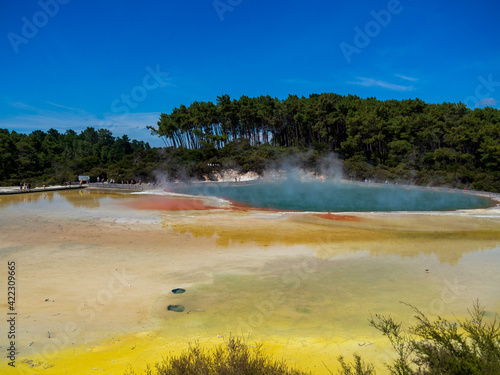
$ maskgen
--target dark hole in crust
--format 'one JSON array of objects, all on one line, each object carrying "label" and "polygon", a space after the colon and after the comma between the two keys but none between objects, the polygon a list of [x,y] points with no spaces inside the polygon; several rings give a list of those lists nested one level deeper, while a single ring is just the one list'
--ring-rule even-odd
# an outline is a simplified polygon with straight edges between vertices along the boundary
[{"label": "dark hole in crust", "polygon": [[185,309],[185,307],[181,305],[169,305],[167,308],[167,310],[177,312],[183,312]]}]

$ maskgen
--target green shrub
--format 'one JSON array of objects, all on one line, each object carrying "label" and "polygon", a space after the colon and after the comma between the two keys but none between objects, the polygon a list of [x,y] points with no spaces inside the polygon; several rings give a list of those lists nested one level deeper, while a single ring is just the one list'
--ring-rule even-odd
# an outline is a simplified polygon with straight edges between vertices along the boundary
[{"label": "green shrub", "polygon": [[343,356],[338,356],[338,360],[341,366],[341,370],[338,374],[345,375],[376,375],[373,365],[369,364],[365,364],[359,355],[354,354],[354,364],[345,363]]},{"label": "green shrub", "polygon": [[234,374],[243,375],[305,375],[310,374],[289,367],[284,360],[278,361],[263,353],[260,345],[255,347],[249,346],[240,338],[231,337],[223,344],[219,345],[212,350],[206,350],[202,348],[197,344],[190,346],[189,349],[177,356],[166,358],[160,363],[157,363],[154,370],[148,368],[146,375],[230,375]]},{"label": "green shrub", "polygon": [[[370,325],[382,332],[389,340],[397,355],[396,359],[392,363],[386,364],[391,374],[404,375],[432,375],[445,374],[468,375],[489,375],[500,374],[500,326],[496,318],[490,322],[485,322],[484,316],[485,312],[476,301],[469,312],[470,316],[463,321],[451,322],[439,317],[434,321],[430,321],[428,317],[414,306],[408,305],[415,311],[416,325],[405,331],[400,323],[395,322],[391,317],[376,315],[369,320]],[[345,363],[342,356],[339,360],[342,369],[338,374],[345,375],[370,375],[375,374],[372,366],[363,364],[360,357],[355,355],[354,364]]]}]

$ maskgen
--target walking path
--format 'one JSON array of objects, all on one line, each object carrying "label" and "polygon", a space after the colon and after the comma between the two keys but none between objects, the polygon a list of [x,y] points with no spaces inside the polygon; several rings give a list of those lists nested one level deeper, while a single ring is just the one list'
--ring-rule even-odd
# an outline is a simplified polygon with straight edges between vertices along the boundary
[{"label": "walking path", "polygon": [[139,184],[127,184],[95,182],[94,183],[90,182],[87,186],[93,189],[118,189],[132,191],[138,191],[151,190],[161,188],[157,185]]}]

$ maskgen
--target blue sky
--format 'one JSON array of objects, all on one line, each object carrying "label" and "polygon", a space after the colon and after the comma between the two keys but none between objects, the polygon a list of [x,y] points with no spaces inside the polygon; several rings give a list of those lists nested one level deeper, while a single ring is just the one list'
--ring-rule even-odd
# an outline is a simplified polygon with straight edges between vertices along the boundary
[{"label": "blue sky", "polygon": [[232,97],[268,95],[284,100],[289,94],[304,95],[326,92],[390,99],[419,98],[430,103],[465,102],[470,108],[489,106],[500,109],[500,30],[498,23],[500,4],[497,0],[472,1],[452,0],[315,0],[307,1],[222,0],[108,1],[82,0],[0,1],[0,127],[26,133],[54,128],[61,132],[72,129],[78,132],[89,126],[110,129],[116,137],[126,134],[135,139],[147,141],[153,146],[161,146],[161,142],[144,129],[148,125],[155,125],[161,112],[169,113],[173,108],[196,101],[216,101],[217,95],[228,94]]}]

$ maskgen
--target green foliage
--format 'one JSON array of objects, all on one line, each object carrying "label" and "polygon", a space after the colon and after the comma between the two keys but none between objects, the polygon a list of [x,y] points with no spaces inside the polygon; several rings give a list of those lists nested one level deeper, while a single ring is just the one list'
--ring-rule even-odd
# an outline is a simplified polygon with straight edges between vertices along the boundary
[{"label": "green foliage", "polygon": [[188,350],[177,356],[165,358],[161,363],[156,364],[155,371],[148,368],[147,375],[197,375],[201,374],[208,375],[298,375],[305,375],[310,374],[289,367],[285,361],[278,361],[263,353],[261,346],[254,347],[250,346],[240,338],[230,337],[225,344],[219,345],[212,350],[208,351],[201,348],[198,344],[190,346]]},{"label": "green foliage", "polygon": [[[404,375],[430,375],[445,374],[476,375],[500,374],[500,325],[496,317],[490,322],[485,321],[485,312],[477,300],[469,312],[470,317],[462,321],[452,322],[440,317],[432,322],[425,314],[413,306],[409,305],[415,312],[416,325],[411,327],[407,331],[403,330],[401,323],[396,323],[391,317],[376,315],[369,320],[370,324],[388,338],[397,355],[393,363],[386,364],[391,374]],[[355,356],[355,363],[352,368],[359,372],[351,372],[351,364],[344,364],[343,358],[339,358],[342,369],[341,374],[363,374],[360,356]]]},{"label": "green foliage", "polygon": [[383,335],[387,337],[397,354],[397,358],[395,359],[393,364],[388,364],[387,366],[391,373],[391,374],[406,375],[412,374],[410,363],[410,357],[413,352],[413,348],[411,344],[411,338],[402,330],[401,323],[396,323],[391,317],[387,317],[376,315],[375,320],[372,316],[370,323],[371,325],[383,333]]},{"label": "green foliage", "polygon": [[338,371],[339,375],[375,375],[376,373],[372,364],[365,364],[359,355],[353,354],[354,362],[353,364],[345,362],[343,356],[338,356],[338,360],[341,366],[341,371]]},{"label": "green foliage", "polygon": [[139,179],[145,175],[146,166],[141,161],[151,150],[148,144],[134,140],[130,141],[126,135],[120,138],[115,138],[109,130],[88,128],[78,134],[70,129],[63,134],[54,129],[45,132],[38,130],[27,135],[0,129],[0,185],[17,185],[21,182],[25,182],[53,184],[60,184],[65,181],[76,181],[78,175],[89,175],[95,180],[98,176],[102,178],[109,176],[116,179]]}]

